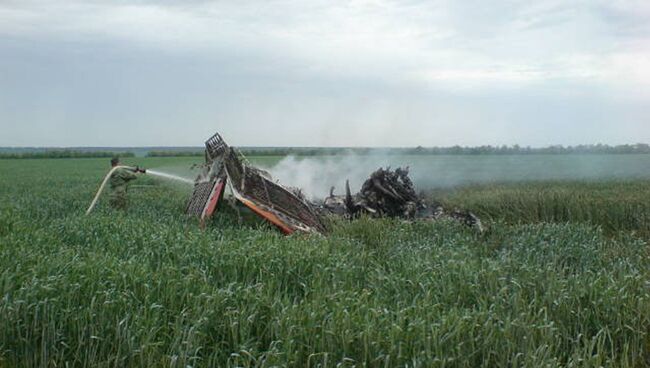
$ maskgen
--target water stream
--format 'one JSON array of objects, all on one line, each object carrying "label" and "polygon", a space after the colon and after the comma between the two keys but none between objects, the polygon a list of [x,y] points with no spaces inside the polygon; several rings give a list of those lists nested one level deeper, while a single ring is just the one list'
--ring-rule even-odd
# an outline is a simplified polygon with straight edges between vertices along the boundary
[{"label": "water stream", "polygon": [[164,178],[181,182],[192,185],[194,184],[194,180],[189,179],[175,175],[157,171],[153,170],[147,169],[146,174],[148,174]]}]

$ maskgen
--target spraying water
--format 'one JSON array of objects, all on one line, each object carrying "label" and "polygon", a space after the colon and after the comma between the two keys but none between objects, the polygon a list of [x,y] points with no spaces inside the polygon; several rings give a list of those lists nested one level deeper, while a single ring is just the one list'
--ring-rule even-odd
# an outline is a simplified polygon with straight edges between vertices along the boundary
[{"label": "spraying water", "polygon": [[[115,170],[122,168],[125,168],[133,171],[133,167],[123,166],[115,166],[108,172],[101,184],[98,190],[89,207],[86,212],[86,215],[90,214],[90,213],[94,208],[109,179]],[[164,178],[181,182],[192,185],[193,185],[195,181],[175,175],[156,171],[154,170],[147,170],[145,173]]]},{"label": "spraying water", "polygon": [[145,173],[163,178],[177,181],[192,185],[195,184],[193,180],[182,177],[175,175],[157,171],[148,169]]}]

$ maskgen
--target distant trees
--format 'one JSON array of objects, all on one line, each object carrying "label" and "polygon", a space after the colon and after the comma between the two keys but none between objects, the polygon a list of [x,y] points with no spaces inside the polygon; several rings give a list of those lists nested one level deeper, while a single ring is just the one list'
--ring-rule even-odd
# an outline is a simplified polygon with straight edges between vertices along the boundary
[{"label": "distant trees", "polygon": [[367,153],[373,149],[371,148],[351,148],[329,147],[270,147],[268,148],[239,148],[240,152],[247,156],[286,156],[290,155],[307,156],[327,156],[344,154],[352,152],[352,153],[361,154]]},{"label": "distant trees", "polygon": [[47,149],[49,150],[25,152],[0,152],[0,159],[41,159],[46,158],[50,159],[73,158],[98,158],[121,157],[133,157],[135,156],[133,152],[122,152],[100,151],[86,151],[62,149]]},{"label": "distant trees", "polygon": [[[398,155],[508,155],[535,154],[627,154],[650,153],[650,145],[639,143],[640,144],[611,146],[602,144],[570,146],[555,145],[539,148],[523,147],[519,145],[507,146],[508,145],[496,146],[489,145],[474,147],[465,147],[457,145],[449,147],[427,147],[419,146],[412,148],[401,148],[337,147],[264,147],[257,148],[245,147],[239,149],[245,156],[286,156],[290,155],[303,156],[326,156],[348,154],[356,154],[360,155],[371,154]],[[147,152],[147,157],[178,157],[203,156],[205,152],[201,151],[160,150]]]},{"label": "distant trees", "polygon": [[196,157],[194,156],[200,157],[204,155],[204,151],[189,151],[167,150],[157,150],[155,151],[151,151],[147,152],[146,157]]},{"label": "distant trees", "polygon": [[631,145],[630,144],[613,146],[600,144],[592,145],[586,145],[568,146],[556,145],[540,148],[522,147],[518,145],[508,146],[495,146],[463,147],[459,146],[447,147],[438,147],[424,148],[420,146],[412,149],[402,149],[402,153],[410,154],[423,155],[447,154],[452,155],[500,155],[523,154],[645,154],[650,153],[650,145],[640,143]]},{"label": "distant trees", "polygon": [[[515,155],[538,154],[650,154],[650,145],[642,143],[612,146],[603,144],[568,146],[556,145],[540,148],[522,147],[518,145],[508,146],[493,146],[489,145],[474,147],[465,147],[457,145],[449,147],[427,147],[419,146],[412,148],[380,148],[358,147],[349,148],[343,147],[263,147],[257,148],[245,147],[239,149],[245,156],[286,156],[290,155],[303,156],[326,156],[350,154],[364,155],[369,154],[394,155]],[[0,152],[0,159],[61,158],[104,158],[117,156],[122,157],[135,157],[134,152],[94,151],[87,151],[72,149],[42,149],[38,150],[21,149],[21,151]],[[205,154],[203,150],[170,149],[168,150],[153,150],[146,153],[146,157],[201,157]]]},{"label": "distant trees", "polygon": [[524,147],[517,145],[509,146],[505,145],[499,146],[488,145],[475,147],[465,147],[457,145],[449,147],[427,147],[419,146],[412,148],[298,148],[271,148],[241,149],[242,153],[251,156],[284,156],[288,155],[311,156],[336,155],[352,153],[362,155],[367,154],[406,155],[512,155],[535,154],[650,154],[650,144],[640,144],[611,146],[602,144],[570,146],[555,145],[541,148]]}]

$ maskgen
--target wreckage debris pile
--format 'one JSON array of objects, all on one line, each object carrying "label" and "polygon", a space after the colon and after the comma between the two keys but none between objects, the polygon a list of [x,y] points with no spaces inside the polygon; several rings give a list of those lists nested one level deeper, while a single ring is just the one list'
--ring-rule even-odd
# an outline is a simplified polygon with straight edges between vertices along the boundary
[{"label": "wreckage debris pile", "polygon": [[370,176],[363,184],[359,193],[352,195],[349,188],[349,182],[346,182],[346,193],[345,197],[333,195],[333,189],[323,203],[323,207],[331,213],[348,216],[352,218],[365,214],[375,217],[383,217],[400,218],[409,220],[422,219],[435,220],[443,218],[450,218],[463,223],[468,226],[475,228],[479,231],[483,231],[480,220],[473,213],[458,210],[446,211],[441,205],[428,205],[416,192],[412,181],[409,177],[408,167],[393,170],[380,168],[374,172]]},{"label": "wreckage debris pile", "polygon": [[357,198],[353,202],[353,212],[365,211],[380,217],[400,217],[410,219],[415,218],[418,209],[422,209],[424,205],[417,195],[412,182],[408,176],[408,168],[404,169],[400,168],[393,170],[380,168],[371,174],[370,178],[365,181]]},{"label": "wreckage debris pile", "polygon": [[346,194],[342,196],[333,195],[334,188],[323,202],[315,203],[306,199],[300,189],[287,187],[273,181],[268,173],[250,165],[236,149],[227,145],[221,136],[217,133],[206,141],[205,160],[202,171],[195,181],[195,188],[186,210],[187,214],[200,216],[202,223],[214,213],[223,195],[223,187],[227,182],[235,199],[269,222],[276,226],[287,235],[297,231],[323,233],[327,232],[322,216],[337,215],[351,219],[363,214],[375,217],[390,217],[411,220],[418,219],[433,220],[443,217],[453,218],[481,230],[480,221],[472,213],[456,211],[448,213],[440,206],[428,206],[416,193],[413,183],[408,175],[408,168],[387,169],[379,168],[364,183],[359,193],[352,195],[346,181]]}]

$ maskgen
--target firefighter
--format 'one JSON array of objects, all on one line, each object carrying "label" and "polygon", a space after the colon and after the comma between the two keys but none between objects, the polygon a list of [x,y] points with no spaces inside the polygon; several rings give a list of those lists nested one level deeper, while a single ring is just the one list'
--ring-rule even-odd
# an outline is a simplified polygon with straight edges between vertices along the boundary
[{"label": "firefighter", "polygon": [[[128,205],[127,196],[127,183],[137,178],[136,173],[145,173],[146,171],[138,167],[132,168],[122,167],[115,170],[109,179],[110,191],[110,206],[119,210],[126,210]],[[119,158],[115,157],[111,159],[111,167],[115,167],[120,165]]]}]

